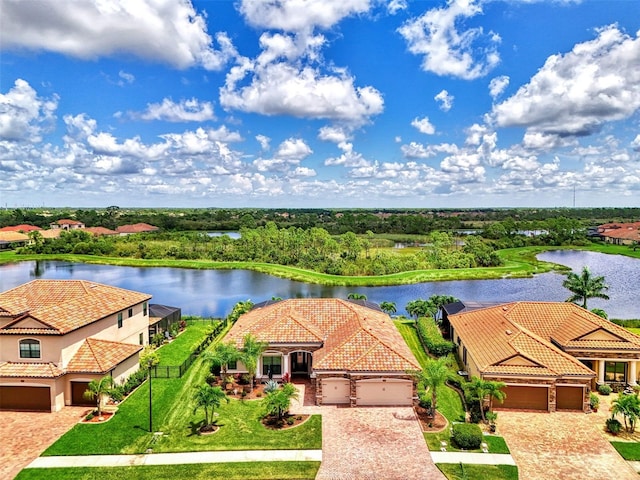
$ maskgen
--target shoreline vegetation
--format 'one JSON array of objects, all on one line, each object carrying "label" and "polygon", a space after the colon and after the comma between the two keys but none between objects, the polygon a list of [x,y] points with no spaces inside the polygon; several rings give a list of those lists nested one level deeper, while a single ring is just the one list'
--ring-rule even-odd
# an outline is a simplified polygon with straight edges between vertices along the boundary
[{"label": "shoreline vegetation", "polygon": [[567,273],[571,268],[561,265],[537,260],[536,255],[544,252],[558,250],[582,250],[640,258],[640,250],[615,245],[593,244],[585,246],[530,246],[496,250],[503,264],[496,267],[486,267],[416,270],[385,275],[351,276],[334,275],[316,272],[296,267],[265,263],[241,261],[220,262],[208,260],[162,259],[149,259],[73,254],[17,254],[13,251],[0,252],[0,265],[25,261],[61,261],[92,264],[139,267],[162,267],[191,269],[250,270],[277,277],[303,282],[330,286],[365,287],[402,285],[436,281],[473,280],[484,280],[508,278],[529,278],[536,274],[551,272]]}]

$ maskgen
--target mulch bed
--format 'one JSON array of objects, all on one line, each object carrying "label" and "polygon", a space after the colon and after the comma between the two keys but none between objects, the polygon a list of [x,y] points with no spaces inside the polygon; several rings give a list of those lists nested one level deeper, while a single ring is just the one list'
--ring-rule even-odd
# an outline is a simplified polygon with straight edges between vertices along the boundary
[{"label": "mulch bed", "polygon": [[94,417],[89,420],[86,419],[86,414],[81,421],[81,423],[103,423],[109,420],[114,414],[115,413],[107,412],[102,412],[102,414],[100,418],[97,414],[94,414]]},{"label": "mulch bed", "polygon": [[273,430],[283,430],[293,428],[305,422],[311,415],[305,414],[300,414],[296,415],[292,414],[287,414],[279,422],[277,418],[267,417],[263,418],[261,422],[267,428]]},{"label": "mulch bed", "polygon": [[436,411],[435,418],[429,415],[428,414],[428,410],[418,405],[414,405],[414,410],[417,417],[420,423],[423,432],[435,433],[444,430],[448,425],[448,420],[440,413]]},{"label": "mulch bed", "polygon": [[[265,396],[264,389],[265,384],[260,384],[253,388],[253,391],[249,391],[249,386],[234,383],[230,389],[226,389],[226,386],[220,385],[223,389],[228,397],[241,400],[250,400],[263,398]],[[243,390],[245,393],[244,397],[242,394]]]}]

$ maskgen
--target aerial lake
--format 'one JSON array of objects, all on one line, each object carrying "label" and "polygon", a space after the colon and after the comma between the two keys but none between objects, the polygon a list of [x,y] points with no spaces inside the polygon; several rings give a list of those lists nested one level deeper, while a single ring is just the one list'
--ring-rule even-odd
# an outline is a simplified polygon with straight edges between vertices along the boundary
[{"label": "aerial lake", "polygon": [[[380,287],[331,287],[288,280],[246,270],[197,270],[174,268],[146,268],[111,266],[51,261],[28,261],[0,266],[0,292],[37,278],[50,279],[81,279],[94,281],[152,294],[152,303],[181,307],[183,314],[219,317],[226,316],[236,302],[249,299],[256,303],[273,298],[330,297],[346,298],[350,292],[363,293],[373,302],[391,301],[396,303],[399,315],[405,313],[404,308],[409,301],[419,298],[427,298],[433,294],[452,295],[462,300],[492,302],[529,301],[563,301],[571,294],[561,286],[565,276],[552,273],[541,274],[529,279],[513,279],[431,282],[408,285]],[[609,288],[610,301],[589,299],[589,308],[602,308],[613,318],[640,318],[640,303],[638,299],[640,280],[640,260],[627,257],[579,251],[554,251],[538,255],[539,259],[569,266],[578,273],[586,264],[594,275],[604,275]]]}]

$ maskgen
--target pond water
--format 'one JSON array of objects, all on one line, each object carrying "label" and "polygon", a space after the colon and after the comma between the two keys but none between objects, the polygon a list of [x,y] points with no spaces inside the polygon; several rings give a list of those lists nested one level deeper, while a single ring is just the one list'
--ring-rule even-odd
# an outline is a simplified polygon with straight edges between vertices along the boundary
[{"label": "pond water", "polygon": [[[30,261],[0,266],[0,292],[37,278],[54,279],[85,279],[152,294],[152,302],[180,307],[184,314],[221,317],[227,315],[235,303],[249,299],[256,303],[276,297],[286,298],[329,297],[346,298],[351,291],[364,294],[373,302],[391,301],[396,303],[399,314],[405,314],[404,308],[409,301],[419,298],[427,298],[433,294],[450,295],[469,301],[504,302],[523,300],[564,301],[570,293],[562,287],[563,275],[548,273],[528,279],[513,279],[431,282],[409,285],[382,287],[331,287],[293,281],[245,270],[196,270],[173,268],[147,268],[94,265],[78,263],[42,261]],[[539,255],[541,259],[567,265],[578,271],[587,264],[595,275],[604,275],[609,286],[610,302],[595,299],[589,300],[589,308],[604,308],[612,318],[640,318],[640,305],[637,300],[640,277],[640,260],[588,252],[570,251],[557,251]]]}]

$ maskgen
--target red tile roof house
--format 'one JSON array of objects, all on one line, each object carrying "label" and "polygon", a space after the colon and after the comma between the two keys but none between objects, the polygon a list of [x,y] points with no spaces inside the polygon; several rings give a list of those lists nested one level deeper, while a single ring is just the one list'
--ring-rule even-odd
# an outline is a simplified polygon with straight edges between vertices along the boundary
[{"label": "red tile roof house", "polygon": [[499,407],[550,411],[563,410],[589,410],[589,393],[597,384],[606,383],[636,384],[639,372],[637,366],[640,359],[640,337],[572,303],[548,302],[516,302],[501,305],[460,310],[446,316],[442,321],[450,326],[450,334],[468,374],[505,383],[507,398]]},{"label": "red tile roof house", "polygon": [[137,224],[127,225],[118,226],[116,230],[120,236],[125,235],[140,233],[153,232],[159,230],[159,228],[145,223],[138,223]]},{"label": "red tile roof house", "polygon": [[19,224],[21,225],[9,226],[8,226],[0,228],[0,232],[7,231],[17,232],[24,233],[28,233],[32,231],[38,231],[43,230],[39,227],[27,224]]},{"label": "red tile roof house", "polygon": [[[264,382],[271,376],[278,381],[286,374],[308,378],[316,385],[316,404],[379,405],[411,405],[415,394],[415,385],[408,371],[419,370],[420,366],[388,315],[371,305],[336,299],[291,299],[257,306],[249,312],[241,316],[226,336],[226,341],[233,341],[240,348],[246,334],[253,334],[258,340],[268,342],[269,346],[258,362],[257,378]],[[229,373],[246,372],[240,361],[228,368]]]},{"label": "red tile roof house", "polygon": [[50,223],[50,228],[53,229],[71,230],[76,229],[85,229],[85,224],[79,221],[68,219],[61,219],[57,221]]},{"label": "red tile roof house", "polygon": [[600,225],[597,229],[598,234],[605,242],[620,245],[632,245],[640,243],[640,222],[635,222],[631,223],[613,223]]},{"label": "red tile roof house", "polygon": [[118,384],[124,382],[129,375],[138,369],[139,353],[148,342],[148,303],[150,295],[83,280],[35,280],[0,294],[0,410],[25,410],[58,411],[65,405],[88,404],[82,396],[91,380],[110,374]]}]

